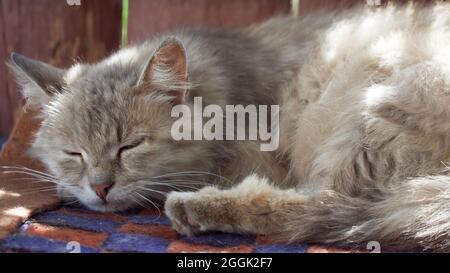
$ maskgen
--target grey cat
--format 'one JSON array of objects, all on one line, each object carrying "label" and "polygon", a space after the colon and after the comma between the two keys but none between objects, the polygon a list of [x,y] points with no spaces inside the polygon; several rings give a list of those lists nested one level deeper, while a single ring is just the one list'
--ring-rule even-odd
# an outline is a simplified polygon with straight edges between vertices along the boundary
[{"label": "grey cat", "polygon": [[[165,202],[165,209],[177,232],[192,235],[208,230],[277,235],[281,240],[345,244],[362,243],[375,240],[383,245],[449,251],[450,189],[447,164],[450,154],[450,68],[450,4],[441,3],[428,7],[416,6],[388,7],[379,9],[357,8],[350,11],[293,18],[276,18],[261,24],[232,31],[195,29],[173,32],[121,50],[97,64],[76,64],[65,71],[13,53],[11,65],[30,106],[42,109],[42,124],[33,143],[32,153],[48,167],[49,174],[31,173],[58,182],[58,192],[64,200],[75,200],[94,210],[115,211]],[[182,104],[193,108],[193,97],[202,97],[204,104],[229,105],[280,105],[280,148],[272,152],[260,152],[259,141],[175,141],[170,134],[175,118],[170,115],[172,107]]]}]

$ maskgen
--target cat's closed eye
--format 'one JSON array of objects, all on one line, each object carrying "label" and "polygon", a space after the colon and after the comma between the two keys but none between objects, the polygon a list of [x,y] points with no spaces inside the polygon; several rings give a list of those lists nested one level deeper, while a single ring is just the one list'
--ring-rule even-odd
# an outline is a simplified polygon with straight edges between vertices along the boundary
[{"label": "cat's closed eye", "polygon": [[82,162],[84,162],[84,158],[81,152],[70,151],[64,150],[63,152],[68,156],[74,159],[76,159]]},{"label": "cat's closed eye", "polygon": [[119,150],[119,155],[120,155],[124,152],[135,148],[139,146],[144,143],[146,139],[144,138],[140,138],[142,139],[138,139],[138,140],[126,145],[120,147]]},{"label": "cat's closed eye", "polygon": [[78,157],[82,158],[82,153],[70,151],[66,151],[65,149],[64,153],[67,155],[74,157]]}]

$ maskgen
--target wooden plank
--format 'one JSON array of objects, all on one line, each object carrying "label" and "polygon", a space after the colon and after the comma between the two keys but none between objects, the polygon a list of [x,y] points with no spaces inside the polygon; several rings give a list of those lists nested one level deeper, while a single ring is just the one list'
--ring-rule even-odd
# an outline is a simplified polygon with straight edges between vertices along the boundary
[{"label": "wooden plank", "polygon": [[300,16],[305,15],[314,11],[320,10],[324,10],[329,11],[333,10],[349,8],[355,5],[356,4],[361,4],[361,2],[365,2],[366,1],[356,0],[300,0],[299,9],[299,13],[298,13]]},{"label": "wooden plank", "polygon": [[9,59],[10,53],[14,51],[58,66],[68,66],[76,59],[95,61],[118,47],[120,43],[121,9],[121,0],[81,0],[81,5],[69,5],[67,1],[41,0],[0,0],[0,135],[8,135],[13,125],[14,119],[14,110],[21,100],[17,87],[4,62]]},{"label": "wooden plank", "polygon": [[438,0],[300,0],[298,15],[305,15],[314,11],[321,10],[329,11],[350,8],[353,6],[358,5],[368,4],[374,6],[384,6],[389,3],[393,3],[404,4],[409,2],[422,3],[432,3]]},{"label": "wooden plank", "polygon": [[262,21],[277,14],[289,14],[291,11],[290,4],[290,0],[130,0],[129,7],[129,25],[128,34],[130,42],[140,41],[151,36],[174,28],[185,27],[206,26],[220,28],[230,28],[243,26]]}]

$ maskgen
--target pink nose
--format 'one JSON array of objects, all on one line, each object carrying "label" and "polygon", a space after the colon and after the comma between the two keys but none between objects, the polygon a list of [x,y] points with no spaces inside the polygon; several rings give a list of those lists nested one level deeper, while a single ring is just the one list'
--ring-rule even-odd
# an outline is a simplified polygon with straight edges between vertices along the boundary
[{"label": "pink nose", "polygon": [[91,186],[95,192],[98,197],[104,201],[106,201],[106,198],[108,193],[113,186],[113,184],[111,183],[104,183],[100,184],[92,185]]}]

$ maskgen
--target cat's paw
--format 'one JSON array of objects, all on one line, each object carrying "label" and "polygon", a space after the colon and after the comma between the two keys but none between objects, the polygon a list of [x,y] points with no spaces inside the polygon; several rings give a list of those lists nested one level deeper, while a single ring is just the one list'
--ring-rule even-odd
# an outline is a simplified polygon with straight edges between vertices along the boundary
[{"label": "cat's paw", "polygon": [[167,197],[165,204],[165,212],[171,221],[174,229],[180,234],[185,235],[192,236],[196,234],[200,231],[201,227],[196,218],[196,214],[191,207],[190,204],[195,199],[196,193],[194,192],[171,192]]},{"label": "cat's paw", "polygon": [[212,231],[233,232],[238,231],[234,226],[239,220],[240,216],[236,208],[236,197],[231,195],[229,191],[223,191],[213,187],[206,187],[197,192],[173,192],[168,195],[165,205],[165,212],[172,222],[173,226],[180,234],[192,236],[201,232]]}]

